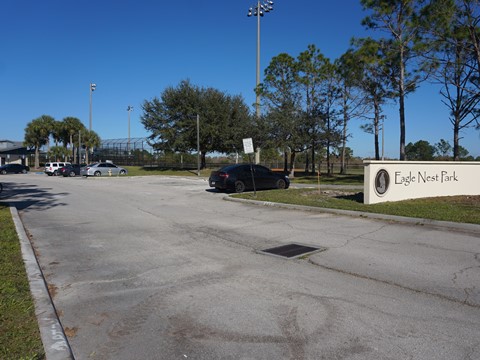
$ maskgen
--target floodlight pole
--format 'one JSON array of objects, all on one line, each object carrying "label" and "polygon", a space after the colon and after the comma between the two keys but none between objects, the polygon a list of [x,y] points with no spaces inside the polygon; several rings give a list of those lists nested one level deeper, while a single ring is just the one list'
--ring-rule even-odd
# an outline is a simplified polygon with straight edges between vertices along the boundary
[{"label": "floodlight pole", "polygon": [[92,131],[92,96],[93,90],[94,92],[96,88],[96,84],[94,83],[90,83],[90,93],[89,99],[90,97],[89,117],[89,130]]},{"label": "floodlight pole", "polygon": [[[261,114],[260,109],[260,96],[258,91],[258,87],[260,83],[260,43],[261,39],[260,32],[260,21],[261,15],[257,14],[257,39],[256,60],[256,117],[259,118]],[[260,1],[258,1],[257,8],[259,12],[260,10]]]},{"label": "floodlight pole", "polygon": [[[248,17],[255,16],[257,17],[257,38],[256,61],[256,89],[255,87],[256,99],[255,105],[256,109],[256,116],[258,120],[261,116],[260,97],[258,90],[260,83],[260,38],[261,40],[260,31],[260,17],[264,16],[264,14],[273,11],[273,0],[264,0],[261,4],[261,0],[257,0],[257,3],[255,7],[250,7],[247,15]],[[256,154],[256,163],[259,163],[260,159],[260,148],[258,148]]]},{"label": "floodlight pole", "polygon": [[130,144],[131,140],[130,131],[130,114],[132,110],[133,112],[133,106],[128,105],[127,107],[128,117],[128,136],[127,151],[127,155],[131,154],[130,153]]},{"label": "floodlight pole", "polygon": [[261,34],[260,27],[260,17],[264,16],[264,14],[273,11],[273,6],[274,2],[271,0],[267,0],[262,3],[258,0],[256,6],[250,8],[247,15],[248,17],[253,16],[257,16],[257,34],[256,69],[256,104],[255,102],[256,110],[256,115],[258,119],[261,115],[260,106],[260,96],[258,92],[258,87],[260,83],[260,38],[261,40],[260,32]]}]

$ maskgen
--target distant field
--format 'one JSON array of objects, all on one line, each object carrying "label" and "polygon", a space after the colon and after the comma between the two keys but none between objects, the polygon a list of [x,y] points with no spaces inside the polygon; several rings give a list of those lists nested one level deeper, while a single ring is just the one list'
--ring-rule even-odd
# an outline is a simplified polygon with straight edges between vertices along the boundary
[{"label": "distant field", "polygon": [[[314,175],[306,174],[300,170],[296,172],[295,177],[291,179],[294,183],[313,184],[317,184],[320,179],[320,182],[325,184],[356,185],[363,184],[363,169],[353,169],[346,175],[335,174],[331,176],[327,176],[326,174],[321,174],[319,179],[318,175]],[[142,176],[155,175],[178,176],[197,176],[197,170],[159,169],[161,168],[145,168],[138,166],[124,166],[128,171],[128,176]],[[216,169],[203,169],[199,172],[201,177],[208,177],[212,170],[217,170]],[[281,171],[278,169],[272,169],[275,171]]]}]

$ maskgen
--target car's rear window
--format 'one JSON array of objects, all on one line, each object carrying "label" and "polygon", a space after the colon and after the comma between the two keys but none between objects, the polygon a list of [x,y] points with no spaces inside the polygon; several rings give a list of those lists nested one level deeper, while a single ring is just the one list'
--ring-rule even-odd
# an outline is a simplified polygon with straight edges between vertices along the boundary
[{"label": "car's rear window", "polygon": [[240,165],[236,164],[234,165],[229,165],[224,167],[219,170],[221,172],[235,172],[242,171],[246,168],[249,168],[249,165]]}]

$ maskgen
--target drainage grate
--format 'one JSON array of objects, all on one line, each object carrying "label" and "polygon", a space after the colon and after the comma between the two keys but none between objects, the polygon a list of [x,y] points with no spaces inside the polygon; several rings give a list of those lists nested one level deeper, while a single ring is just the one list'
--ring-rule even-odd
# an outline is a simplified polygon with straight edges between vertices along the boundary
[{"label": "drainage grate", "polygon": [[323,250],[323,248],[320,248],[302,245],[296,244],[290,244],[263,250],[261,252],[275,255],[287,258],[292,258],[319,250]]}]

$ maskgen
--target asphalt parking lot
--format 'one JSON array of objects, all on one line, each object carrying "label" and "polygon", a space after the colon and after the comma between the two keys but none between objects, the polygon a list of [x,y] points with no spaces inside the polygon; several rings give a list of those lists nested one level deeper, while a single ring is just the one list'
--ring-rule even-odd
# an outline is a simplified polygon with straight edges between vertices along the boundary
[{"label": "asphalt parking lot", "polygon": [[[4,195],[17,208],[23,224],[31,239],[73,354],[76,359],[390,359],[480,359],[480,232],[446,229],[294,209],[281,209],[222,200],[224,195],[210,190],[205,180],[196,178],[140,177],[90,179],[74,178],[57,178],[30,174],[8,176]],[[302,258],[286,259],[264,254],[261,250],[291,243],[318,247],[323,250]]]}]

